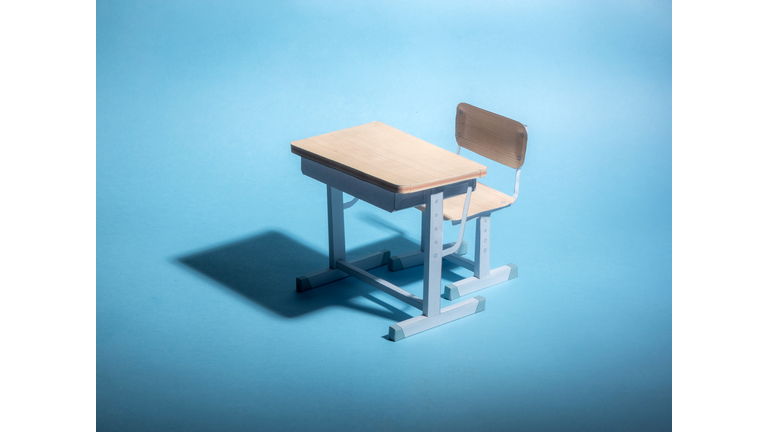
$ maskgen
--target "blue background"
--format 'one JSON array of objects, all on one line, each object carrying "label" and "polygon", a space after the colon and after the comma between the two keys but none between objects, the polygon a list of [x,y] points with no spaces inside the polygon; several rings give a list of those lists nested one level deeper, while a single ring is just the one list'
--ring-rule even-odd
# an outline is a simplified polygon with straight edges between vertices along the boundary
[{"label": "blue background", "polygon": [[[97,2],[97,424],[101,430],[524,430],[529,431],[670,430],[671,421],[671,2],[278,2]],[[326,266],[327,233],[324,185],[301,175],[298,157],[290,153],[290,141],[378,120],[453,152],[455,106],[463,101],[529,124],[530,137],[518,203],[494,215],[491,264],[517,263],[520,277],[480,292],[487,300],[486,311],[395,343],[383,338],[389,326],[419,312],[356,280],[346,279],[300,295],[295,292],[295,277]],[[346,211],[349,255],[386,248],[397,254],[418,244],[420,212],[411,210],[389,214],[363,202]],[[373,272],[419,294],[422,268],[391,274],[383,266]],[[511,193],[515,171],[488,161],[487,184]],[[469,275],[464,269],[445,266],[444,284]],[[457,228],[446,225],[446,242],[458,234]]]}]

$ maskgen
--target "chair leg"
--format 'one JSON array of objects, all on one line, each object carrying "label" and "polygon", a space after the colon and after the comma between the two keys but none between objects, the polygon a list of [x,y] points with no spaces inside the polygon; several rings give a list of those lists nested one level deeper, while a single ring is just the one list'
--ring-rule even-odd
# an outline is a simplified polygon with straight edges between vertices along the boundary
[{"label": "chair leg", "polygon": [[490,216],[476,218],[475,264],[474,276],[479,279],[486,277],[490,274]]},{"label": "chair leg", "polygon": [[444,298],[451,300],[514,278],[518,277],[518,270],[516,264],[510,264],[504,265],[495,269],[490,269],[490,215],[480,217],[476,219],[476,236],[474,270],[474,276],[446,285],[443,294]]}]

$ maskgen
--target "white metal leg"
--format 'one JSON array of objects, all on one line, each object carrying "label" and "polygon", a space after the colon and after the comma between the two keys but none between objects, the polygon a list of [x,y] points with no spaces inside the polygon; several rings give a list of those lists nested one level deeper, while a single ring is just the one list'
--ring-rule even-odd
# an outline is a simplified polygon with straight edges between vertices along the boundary
[{"label": "white metal leg", "polygon": [[[445,308],[440,309],[440,296],[442,269],[443,237],[442,233],[443,217],[443,191],[434,191],[430,196],[425,210],[422,214],[422,239],[424,274],[424,283],[423,314],[390,326],[389,337],[393,342],[452,321],[485,310],[485,299],[479,296]],[[423,243],[428,239],[428,244]]]},{"label": "white metal leg", "polygon": [[[296,278],[296,286],[298,292],[303,292],[350,276],[351,275],[337,268],[327,268],[302,276]],[[350,263],[363,270],[369,270],[387,264],[391,253],[387,249],[364,256]]]},{"label": "white metal leg", "polygon": [[475,259],[473,268],[465,267],[474,271],[474,276],[446,285],[442,296],[447,299],[452,300],[514,278],[518,277],[518,270],[516,264],[507,264],[492,270],[490,268],[490,215],[476,218],[476,232]]},{"label": "white metal leg", "polygon": [[[344,227],[344,209],[349,207],[356,202],[355,198],[349,203],[343,203],[343,193],[339,190],[327,185],[328,236],[329,240],[329,267],[303,276],[297,277],[296,282],[297,292],[303,292],[351,276],[347,273],[337,269],[337,261],[346,259]],[[390,253],[387,249],[363,257],[352,262],[355,266],[364,270],[369,270],[385,264],[389,261]]]},{"label": "white metal leg", "polygon": [[[329,268],[297,278],[297,290],[301,292],[351,275],[385,292],[402,301],[422,310],[422,315],[390,326],[389,335],[390,339],[395,341],[449,322],[484,310],[486,300],[481,296],[441,309],[441,290],[442,260],[461,258],[455,253],[443,257],[443,250],[453,247],[454,243],[444,246],[442,233],[443,189],[431,191],[422,220],[422,249],[416,253],[424,267],[423,299],[414,295],[366,271],[389,261],[389,251],[381,251],[353,262],[346,262],[344,231],[344,205],[341,191],[328,185]],[[466,252],[466,247],[459,247],[460,251]]]},{"label": "white metal leg", "polygon": [[476,219],[476,225],[475,265],[474,276],[479,279],[488,276],[490,272],[490,216],[486,216]]},{"label": "white metal leg", "polygon": [[[423,294],[424,302],[423,311],[425,316],[430,317],[439,313],[440,307],[440,293],[442,272],[443,232],[442,234],[443,223],[443,192],[440,190],[430,194],[430,197],[426,204],[426,208],[422,215],[422,230],[426,230],[429,234],[429,242],[424,248],[424,285]],[[426,239],[427,235],[422,238]]]},{"label": "white metal leg", "polygon": [[421,309],[423,301],[422,299],[385,280],[360,269],[344,260],[340,260],[337,264],[338,268],[361,280],[412,306]]}]

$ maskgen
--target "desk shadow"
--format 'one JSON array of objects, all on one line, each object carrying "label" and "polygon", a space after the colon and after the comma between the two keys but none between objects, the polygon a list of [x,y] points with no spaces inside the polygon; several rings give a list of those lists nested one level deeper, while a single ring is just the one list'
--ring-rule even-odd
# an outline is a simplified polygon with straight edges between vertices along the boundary
[{"label": "desk shadow", "polygon": [[[369,294],[376,289],[353,278],[348,278],[302,293],[296,293],[296,277],[328,266],[328,258],[325,254],[308,247],[278,231],[267,231],[257,235],[176,258],[174,261],[237,293],[274,313],[287,318],[291,318],[311,313],[330,306],[341,306],[398,321],[412,317],[397,308]],[[394,254],[420,248],[417,244],[401,236],[396,236],[347,251],[349,261],[369,253],[387,249]],[[361,296],[375,303],[369,306],[353,301]]]}]

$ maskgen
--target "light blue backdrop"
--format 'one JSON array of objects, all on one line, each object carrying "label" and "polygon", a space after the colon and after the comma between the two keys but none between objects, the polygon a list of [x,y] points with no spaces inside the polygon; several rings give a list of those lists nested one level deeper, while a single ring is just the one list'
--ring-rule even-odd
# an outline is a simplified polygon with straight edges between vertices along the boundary
[{"label": "light blue backdrop", "polygon": [[[671,2],[605,2],[415,2],[393,1],[330,2],[98,1],[97,10],[97,412],[100,431],[395,430],[651,431],[671,429]],[[460,101],[469,103],[529,124],[530,137],[518,203],[494,216],[492,264],[517,263],[520,278],[486,290],[486,311],[395,343],[383,339],[389,325],[419,312],[355,280],[348,279],[300,295],[295,292],[295,277],[326,265],[325,186],[301,175],[298,157],[290,153],[290,141],[378,120],[452,151],[455,108]],[[419,237],[419,211],[388,213],[361,202],[347,212],[347,244],[354,254],[386,248],[396,253],[411,249]],[[489,162],[488,184],[512,193],[513,170]],[[421,268],[389,275],[384,267],[373,272],[419,293]],[[466,276],[465,270],[449,267],[444,273],[444,284]]]}]

